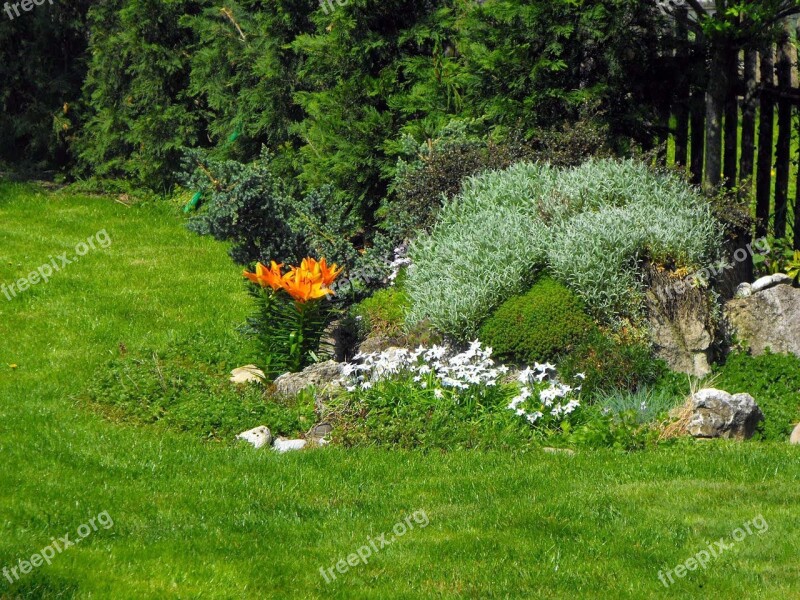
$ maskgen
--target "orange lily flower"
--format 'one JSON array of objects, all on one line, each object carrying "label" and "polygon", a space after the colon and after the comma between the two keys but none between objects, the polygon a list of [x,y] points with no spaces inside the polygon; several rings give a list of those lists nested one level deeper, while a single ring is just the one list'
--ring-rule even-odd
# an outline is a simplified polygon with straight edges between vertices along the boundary
[{"label": "orange lily flower", "polygon": [[322,282],[315,282],[310,279],[307,272],[301,269],[294,269],[283,278],[283,289],[293,298],[298,301],[303,302],[324,297],[329,294],[334,294],[332,290],[323,286]]},{"label": "orange lily flower", "polygon": [[269,269],[259,262],[256,266],[256,273],[251,273],[244,270],[243,275],[253,282],[264,287],[270,286],[273,290],[279,290],[282,286],[282,278],[281,269],[282,265],[272,261]]},{"label": "orange lily flower", "polygon": [[323,285],[331,285],[342,271],[344,267],[340,267],[335,263],[328,267],[326,263],[326,259],[322,258],[319,263],[319,267]]}]

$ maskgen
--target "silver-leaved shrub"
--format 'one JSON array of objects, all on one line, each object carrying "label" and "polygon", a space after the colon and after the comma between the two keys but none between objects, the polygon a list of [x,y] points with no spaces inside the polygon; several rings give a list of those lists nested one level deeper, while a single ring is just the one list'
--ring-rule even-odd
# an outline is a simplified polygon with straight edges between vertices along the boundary
[{"label": "silver-leaved shrub", "polygon": [[558,169],[540,164],[519,163],[503,171],[489,172],[465,181],[462,193],[445,205],[435,229],[412,244],[410,254],[413,264],[406,284],[413,304],[408,317],[411,324],[428,319],[435,327],[459,340],[470,339],[487,316],[506,299],[525,290],[543,268],[576,292],[598,320],[614,325],[625,318],[636,319],[641,315],[643,296],[640,265],[643,259],[698,270],[718,260],[723,231],[707,200],[676,176],[655,173],[636,161],[593,160],[573,169]]}]

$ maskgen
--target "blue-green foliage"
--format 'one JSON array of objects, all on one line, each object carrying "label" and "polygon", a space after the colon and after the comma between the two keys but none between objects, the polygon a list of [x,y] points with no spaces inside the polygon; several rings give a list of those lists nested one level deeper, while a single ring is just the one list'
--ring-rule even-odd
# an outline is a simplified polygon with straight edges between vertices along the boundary
[{"label": "blue-green foliage", "polygon": [[475,335],[481,322],[504,300],[524,289],[541,269],[546,269],[578,294],[597,319],[611,324],[640,317],[643,299],[639,265],[644,260],[676,266],[701,267],[715,260],[721,243],[721,228],[708,202],[676,176],[652,173],[645,165],[632,161],[593,160],[573,169],[555,169],[546,165],[521,163],[503,171],[485,173],[466,182],[461,194],[446,204],[432,233],[419,239],[410,250],[414,266],[409,274],[408,287],[413,306],[408,318],[412,323],[427,318],[443,332],[463,340]]}]

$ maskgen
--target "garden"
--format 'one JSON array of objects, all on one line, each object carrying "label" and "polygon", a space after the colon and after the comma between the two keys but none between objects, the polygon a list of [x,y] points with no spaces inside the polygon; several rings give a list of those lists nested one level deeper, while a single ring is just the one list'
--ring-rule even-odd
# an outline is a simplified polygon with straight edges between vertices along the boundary
[{"label": "garden", "polygon": [[[0,449],[0,598],[397,598],[792,597],[800,582],[796,567],[800,462],[800,213],[798,168],[787,156],[798,151],[795,110],[781,68],[797,72],[799,4],[790,1],[653,3],[630,0],[383,2],[122,0],[31,4],[0,24],[3,81],[0,91]],[[724,58],[731,70],[720,81],[714,69]],[[757,55],[759,79],[747,75]]]}]

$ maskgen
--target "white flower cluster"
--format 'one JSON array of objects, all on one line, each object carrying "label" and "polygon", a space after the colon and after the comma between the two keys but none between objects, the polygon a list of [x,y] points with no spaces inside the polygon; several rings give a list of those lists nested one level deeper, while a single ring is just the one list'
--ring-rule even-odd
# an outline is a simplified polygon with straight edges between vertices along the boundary
[{"label": "white flower cluster", "polygon": [[[518,379],[523,385],[518,395],[512,399],[507,408],[515,411],[517,415],[523,416],[532,424],[547,416],[558,418],[571,414],[580,405],[579,401],[568,396],[580,391],[581,386],[572,387],[558,381],[555,366],[549,363],[541,364],[535,363],[533,369],[529,367],[520,373]],[[537,403],[534,399],[535,410],[528,412],[522,407],[530,398],[538,399]],[[586,378],[583,373],[576,376],[581,379]]]},{"label": "white flower cluster", "polygon": [[401,269],[405,267],[410,267],[412,263],[411,259],[407,257],[408,249],[408,245],[404,243],[394,249],[394,260],[388,264],[391,270],[387,280],[393,285]]},{"label": "white flower cluster", "polygon": [[[380,353],[359,354],[354,357],[361,364],[346,364],[343,371],[347,390],[352,392],[359,388],[368,389],[378,380],[403,372],[413,373],[413,380],[423,388],[428,387],[429,381],[447,388],[464,390],[477,385],[495,386],[501,376],[508,372],[508,368],[502,365],[496,367],[491,357],[492,349],[483,347],[476,339],[465,352],[455,354],[446,346],[433,345],[430,349],[422,346],[413,351],[401,348],[392,348]],[[435,392],[437,397],[441,397],[442,393],[438,388]]]}]

